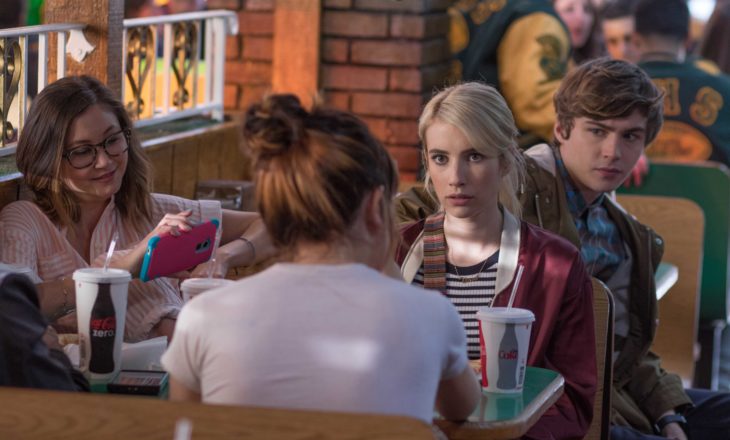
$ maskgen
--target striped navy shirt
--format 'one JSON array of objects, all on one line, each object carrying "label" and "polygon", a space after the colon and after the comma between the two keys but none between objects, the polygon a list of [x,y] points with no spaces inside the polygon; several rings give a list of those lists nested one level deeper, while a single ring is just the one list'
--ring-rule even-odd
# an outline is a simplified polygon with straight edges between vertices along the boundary
[{"label": "striped navy shirt", "polygon": [[[495,291],[498,255],[498,251],[487,259],[474,265],[465,267],[459,266],[454,266],[446,262],[446,295],[456,308],[464,324],[467,337],[467,346],[469,359],[476,359],[480,358],[479,327],[475,314],[478,308],[489,307],[495,295]],[[423,286],[423,267],[421,266],[416,274],[412,284],[421,287]]]}]

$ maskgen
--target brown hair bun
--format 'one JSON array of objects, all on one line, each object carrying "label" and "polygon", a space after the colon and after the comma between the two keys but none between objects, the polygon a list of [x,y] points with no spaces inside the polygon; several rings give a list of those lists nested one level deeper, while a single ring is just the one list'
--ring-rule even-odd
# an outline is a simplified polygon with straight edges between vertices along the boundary
[{"label": "brown hair bun", "polygon": [[302,106],[298,97],[291,94],[283,94],[279,95],[269,95],[260,103],[252,105],[246,113],[244,128],[244,137],[254,156],[263,159],[287,152],[294,145],[300,145],[305,135],[304,124],[309,113]]}]

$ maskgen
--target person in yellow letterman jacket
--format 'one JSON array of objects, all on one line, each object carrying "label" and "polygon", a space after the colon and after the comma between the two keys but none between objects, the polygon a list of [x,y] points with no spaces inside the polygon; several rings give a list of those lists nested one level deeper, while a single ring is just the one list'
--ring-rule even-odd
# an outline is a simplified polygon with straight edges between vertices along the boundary
[{"label": "person in yellow letterman jacket", "polygon": [[505,98],[515,117],[517,126],[521,133],[520,146],[526,147],[551,139],[555,116],[552,98],[567,70],[571,52],[569,34],[557,15],[550,0],[459,0],[450,8],[451,24],[450,42],[455,58],[452,74],[453,79],[466,81],[480,80],[496,87]]},{"label": "person in yellow letterman jacket", "polygon": [[649,157],[686,161],[714,160],[730,166],[730,76],[722,74],[718,67],[709,61],[688,59],[685,48],[689,33],[689,11],[685,0],[641,0],[634,11],[635,31],[634,40],[640,56],[640,65],[665,93],[664,106],[664,127],[647,151]]}]

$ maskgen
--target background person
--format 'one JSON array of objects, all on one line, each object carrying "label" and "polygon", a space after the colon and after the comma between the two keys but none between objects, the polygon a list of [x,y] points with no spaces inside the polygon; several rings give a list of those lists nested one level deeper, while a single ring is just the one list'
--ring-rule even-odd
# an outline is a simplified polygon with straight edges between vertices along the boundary
[{"label": "background person", "polygon": [[427,190],[434,196],[440,208],[437,213],[402,228],[402,245],[396,257],[406,282],[441,292],[457,307],[467,332],[470,359],[480,359],[479,326],[475,314],[479,307],[506,306],[519,276],[519,284],[514,297],[514,306],[531,310],[537,318],[532,325],[528,365],[549,368],[562,374],[565,379],[565,392],[558,401],[530,430],[527,437],[533,439],[582,438],[591,422],[596,384],[596,365],[591,283],[577,250],[566,240],[519,221],[520,206],[517,194],[524,172],[523,158],[517,146],[514,121],[505,101],[494,88],[473,81],[448,88],[435,95],[426,106],[419,120],[419,135],[423,143]]},{"label": "background person", "polygon": [[464,331],[459,316],[446,299],[437,294],[429,294],[379,273],[392,258],[394,232],[391,202],[397,187],[396,167],[383,146],[371,134],[364,123],[349,113],[317,107],[307,112],[294,95],[273,95],[247,110],[244,137],[253,154],[258,209],[274,242],[289,258],[247,279],[192,299],[183,310],[172,343],[161,360],[171,377],[170,399],[212,403],[408,415],[431,423],[435,404],[446,419],[463,420],[474,410],[481,392],[467,360]]},{"label": "background person", "polygon": [[81,373],[74,369],[59,343],[57,334],[40,313],[39,305],[34,285],[26,276],[0,271],[0,386],[49,389],[65,391],[89,391],[89,384]]},{"label": "background person", "polygon": [[726,75],[730,75],[730,0],[718,0],[715,7],[714,11],[705,27],[698,49],[699,55],[705,59],[713,61]]},{"label": "background person", "polygon": [[[33,102],[17,146],[16,161],[24,182],[33,193],[34,200],[13,202],[0,211],[0,261],[30,268],[40,278],[41,306],[50,316],[72,309],[75,295],[72,274],[78,268],[103,265],[106,252],[114,234],[118,232],[117,250],[109,266],[128,270],[134,277],[138,276],[149,238],[168,232],[178,234],[190,230],[192,224],[215,218],[221,219],[221,245],[216,252],[215,276],[224,276],[228,268],[251,263],[272,254],[273,250],[257,214],[222,210],[218,201],[193,201],[167,195],[150,193],[150,164],[143,151],[125,109],[108,88],[92,77],[65,77],[47,86]],[[163,277],[145,283],[137,279],[130,282],[124,340],[135,341],[158,335],[171,335],[176,317],[182,303],[176,279]],[[207,274],[209,265],[198,266],[194,274]],[[66,321],[75,327],[75,314],[66,316]]]},{"label": "background person", "polygon": [[720,72],[714,64],[688,59],[686,48],[689,36],[690,16],[685,0],[639,0],[635,10],[635,40],[640,59],[640,66],[665,91],[664,106],[665,125],[657,138],[647,151],[648,157],[663,158],[685,162],[711,160],[730,165],[730,78]]},{"label": "background person", "polygon": [[601,25],[605,46],[609,56],[613,59],[623,60],[635,63],[640,60],[633,41],[633,35],[635,30],[633,10],[637,0],[608,0],[604,5],[600,15],[601,19]]},{"label": "background person", "polygon": [[603,54],[603,48],[601,36],[598,30],[598,23],[596,9],[590,0],[553,0],[553,4],[557,13],[568,29],[571,41],[571,46],[573,51],[572,58],[575,64],[580,64],[588,60],[596,58]]},{"label": "background person", "polygon": [[449,11],[451,18],[451,46],[456,58],[454,76],[463,81],[482,81],[494,85],[504,97],[512,111],[520,133],[519,144],[524,148],[550,139],[555,118],[552,102],[552,97],[567,69],[571,51],[570,38],[565,26],[557,15],[550,0],[482,0],[475,2],[457,2]]}]

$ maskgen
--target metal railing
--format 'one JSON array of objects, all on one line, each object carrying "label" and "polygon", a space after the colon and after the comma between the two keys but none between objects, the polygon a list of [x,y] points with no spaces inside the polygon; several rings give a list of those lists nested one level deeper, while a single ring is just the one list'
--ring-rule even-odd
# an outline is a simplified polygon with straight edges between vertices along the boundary
[{"label": "metal railing", "polygon": [[[124,20],[123,72],[122,99],[136,126],[141,127],[196,115],[207,115],[216,120],[223,120],[226,36],[238,33],[238,16],[233,11],[217,10]],[[66,53],[80,63],[93,48],[85,39],[83,34],[84,24],[51,24],[0,30],[0,145],[0,157],[15,153],[18,133],[22,130],[28,108],[29,40],[37,38],[37,70],[37,91],[40,92],[48,83],[49,34],[57,34],[56,78],[63,78],[66,72]]]},{"label": "metal railing", "polygon": [[57,34],[57,45],[56,70],[58,78],[64,77],[66,69],[66,51],[80,61],[85,57],[88,44],[83,36],[84,24],[49,24],[0,30],[0,124],[0,157],[15,153],[17,134],[23,129],[28,103],[28,65],[30,60],[29,39],[37,38],[37,61],[37,91],[42,90],[48,83],[48,67],[46,62],[49,52],[49,35]]},{"label": "metal railing", "polygon": [[[213,119],[223,120],[223,101],[226,35],[238,33],[237,15],[233,11],[217,10],[215,11],[197,12],[124,20],[123,91],[123,102],[138,127],[201,114],[210,114]],[[161,46],[162,50],[161,61],[158,53]]]}]

